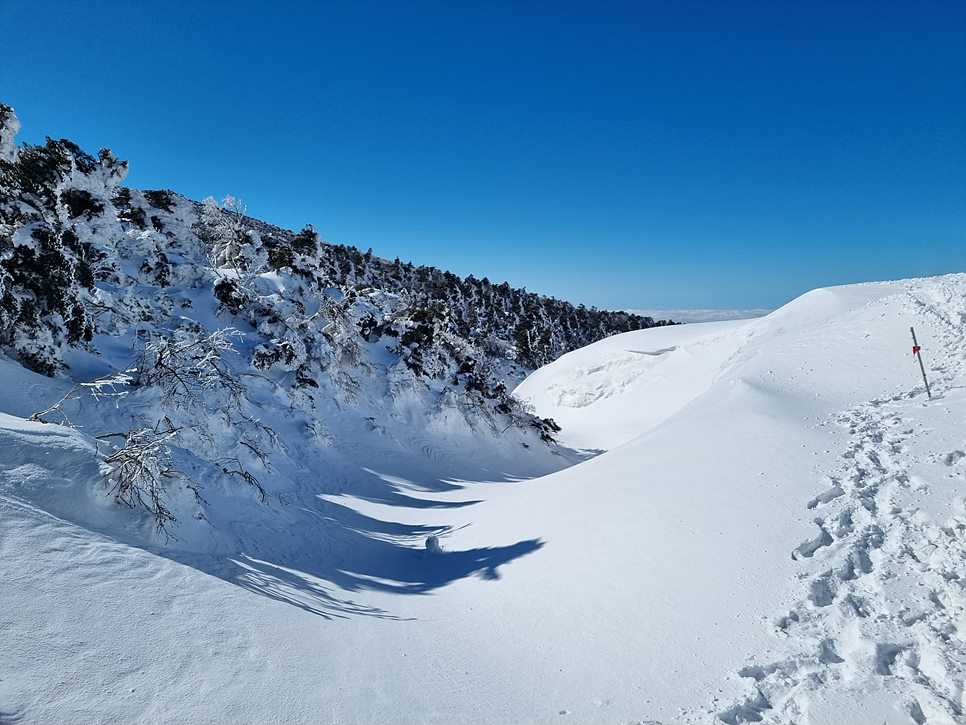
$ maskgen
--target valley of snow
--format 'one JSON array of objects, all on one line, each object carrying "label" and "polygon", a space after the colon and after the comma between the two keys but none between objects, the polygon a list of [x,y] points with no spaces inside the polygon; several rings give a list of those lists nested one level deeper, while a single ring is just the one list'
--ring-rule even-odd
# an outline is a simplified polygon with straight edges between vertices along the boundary
[{"label": "valley of snow", "polygon": [[[137,511],[117,509],[101,481],[99,443],[83,429],[25,420],[65,394],[72,381],[46,378],[0,359],[0,723],[231,723],[620,723],[643,722],[964,723],[966,663],[966,275],[818,289],[759,319],[654,328],[616,336],[566,355],[531,375],[515,392],[562,425],[560,450],[528,448],[456,425],[424,430],[418,414],[378,427],[332,408],[330,438],[312,441],[284,411],[264,413],[287,447],[287,482],[265,505],[253,494],[173,527],[171,540],[151,535]],[[911,348],[910,325],[916,328],[933,392],[928,400]],[[442,552],[426,551],[429,536],[439,536]],[[71,361],[75,377],[87,369],[81,358]]]}]

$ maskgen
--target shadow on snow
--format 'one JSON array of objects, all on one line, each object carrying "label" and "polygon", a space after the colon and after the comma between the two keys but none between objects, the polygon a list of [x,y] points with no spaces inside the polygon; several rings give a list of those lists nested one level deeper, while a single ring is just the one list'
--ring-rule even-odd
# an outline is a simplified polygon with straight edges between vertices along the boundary
[{"label": "shadow on snow", "polygon": [[[210,510],[216,530],[230,529],[237,537],[236,554],[221,555],[193,552],[176,539],[164,547],[150,547],[153,552],[237,585],[249,591],[329,619],[363,616],[391,619],[401,618],[383,609],[355,601],[345,594],[368,592],[404,595],[424,595],[470,576],[490,581],[500,580],[500,567],[543,547],[541,539],[526,539],[510,545],[430,553],[424,548],[428,536],[444,536],[452,530],[451,526],[401,523],[367,515],[331,498],[355,499],[412,511],[431,509],[458,509],[474,505],[480,500],[440,501],[408,495],[406,489],[426,494],[456,492],[472,482],[467,478],[458,483],[433,476],[415,475],[412,481],[366,469],[349,471],[339,466],[329,481],[310,486],[296,486],[270,506],[253,511],[265,512],[245,522],[218,520],[214,506]],[[505,475],[479,485],[511,483],[521,479]]]}]

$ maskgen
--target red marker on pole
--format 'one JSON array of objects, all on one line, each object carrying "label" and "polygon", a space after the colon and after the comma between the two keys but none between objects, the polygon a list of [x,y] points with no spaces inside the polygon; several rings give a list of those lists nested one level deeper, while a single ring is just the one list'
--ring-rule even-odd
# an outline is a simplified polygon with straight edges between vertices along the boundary
[{"label": "red marker on pole", "polygon": [[931,400],[931,394],[927,379],[921,354],[921,348],[918,344],[914,328],[910,327],[910,331],[913,339],[913,346],[912,353],[918,360],[926,390],[928,396]]}]

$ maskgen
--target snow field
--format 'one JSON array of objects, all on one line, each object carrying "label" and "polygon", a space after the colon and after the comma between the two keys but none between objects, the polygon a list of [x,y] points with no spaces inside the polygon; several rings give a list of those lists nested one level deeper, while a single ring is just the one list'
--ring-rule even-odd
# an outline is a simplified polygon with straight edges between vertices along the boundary
[{"label": "snow field", "polygon": [[[84,431],[24,422],[31,406],[23,391],[46,381],[1,362],[0,423],[0,570],[5,582],[0,609],[0,721],[457,723],[794,722],[942,723],[963,721],[966,521],[963,481],[966,472],[966,275],[816,290],[764,318],[631,332],[579,350],[534,373],[517,392],[565,426],[560,438],[568,447],[604,453],[543,455],[449,419],[427,428],[413,406],[376,423],[331,406],[325,436],[306,437],[296,416],[272,418],[288,448],[269,506],[213,491],[208,521],[183,523],[178,542],[147,538],[135,512],[116,511],[98,490],[96,445]],[[915,325],[935,394],[927,401],[910,351],[909,325]],[[438,536],[439,554],[425,550],[430,536]]]}]

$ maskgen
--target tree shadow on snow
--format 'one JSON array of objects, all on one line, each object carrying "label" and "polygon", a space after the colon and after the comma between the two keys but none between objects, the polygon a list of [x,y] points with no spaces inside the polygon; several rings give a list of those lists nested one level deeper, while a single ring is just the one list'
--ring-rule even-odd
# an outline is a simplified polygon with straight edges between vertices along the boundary
[{"label": "tree shadow on snow", "polygon": [[441,494],[458,491],[466,486],[458,483],[423,479],[415,482],[365,469],[349,478],[338,476],[330,483],[316,482],[312,486],[296,487],[271,505],[248,510],[258,515],[247,520],[220,521],[214,506],[209,507],[209,525],[222,532],[229,528],[236,537],[235,553],[224,556],[194,552],[175,541],[153,551],[253,592],[328,619],[364,616],[388,619],[401,619],[387,610],[356,601],[346,594],[369,592],[402,595],[426,595],[461,579],[473,577],[490,581],[500,580],[500,567],[543,547],[541,539],[523,540],[510,545],[457,550],[446,547],[434,554],[425,549],[428,536],[445,537],[452,529],[447,525],[394,522],[359,512],[348,503],[353,500],[375,503],[389,511],[397,508],[412,513],[432,509],[455,509],[474,505],[479,500],[441,501],[408,495],[407,490]]},{"label": "tree shadow on snow", "polygon": [[499,567],[543,547],[541,540],[525,540],[509,546],[480,548],[461,551],[443,551],[435,554],[389,542],[370,539],[361,556],[353,559],[354,567],[342,569],[325,559],[292,562],[284,565],[248,556],[230,559],[236,568],[229,580],[250,591],[299,608],[328,619],[364,616],[396,620],[404,619],[381,609],[334,596],[331,590],[332,584],[348,592],[373,591],[405,595],[426,594],[460,579],[475,576],[488,580],[500,579]]},{"label": "tree shadow on snow", "polygon": [[326,617],[342,617],[356,615],[397,618],[387,612],[336,597],[331,592],[332,587],[347,592],[376,592],[405,595],[427,594],[461,579],[475,577],[491,581],[500,579],[499,568],[542,547],[541,540],[524,540],[511,545],[431,553],[424,548],[428,536],[445,535],[449,527],[392,522],[365,515],[344,504],[318,497],[312,506],[301,510],[318,524],[311,529],[316,545],[309,547],[295,546],[284,558],[284,564],[265,556],[245,555],[231,559],[235,568],[229,579],[249,590]]}]

